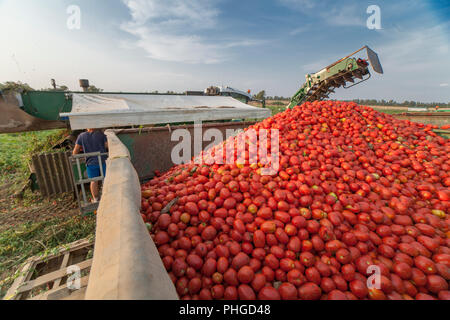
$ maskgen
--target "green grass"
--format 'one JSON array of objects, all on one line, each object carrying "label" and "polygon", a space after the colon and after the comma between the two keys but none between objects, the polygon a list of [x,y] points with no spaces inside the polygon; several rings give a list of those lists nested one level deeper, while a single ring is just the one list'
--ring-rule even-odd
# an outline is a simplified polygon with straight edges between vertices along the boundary
[{"label": "green grass", "polygon": [[77,216],[64,219],[60,218],[33,223],[25,223],[14,229],[10,229],[0,232],[0,298],[4,296],[16,277],[19,275],[14,272],[30,257],[39,254],[43,255],[52,253],[53,249],[63,244],[67,244],[87,237],[93,237],[95,233],[95,217],[79,217]]},{"label": "green grass", "polygon": [[15,173],[19,172],[27,168],[28,162],[34,152],[42,152],[50,150],[53,144],[63,137],[65,130],[47,130],[49,131],[30,132],[10,134],[0,134],[0,174]]},{"label": "green grass", "polygon": [[389,114],[393,115],[391,114],[398,114],[406,112],[406,110],[389,109],[379,109],[373,108],[376,110],[383,113]]},{"label": "green grass", "polygon": [[267,105],[266,107],[272,111],[272,115],[274,115],[278,113],[282,112],[286,110],[286,106],[287,104],[285,105]]},{"label": "green grass", "polygon": [[30,173],[29,166],[32,155],[39,152],[44,152],[51,151],[53,145],[58,141],[66,134],[66,130],[57,129],[45,131],[8,134],[0,134],[0,184],[8,183],[12,184],[11,189],[12,190],[21,185],[28,179]]}]

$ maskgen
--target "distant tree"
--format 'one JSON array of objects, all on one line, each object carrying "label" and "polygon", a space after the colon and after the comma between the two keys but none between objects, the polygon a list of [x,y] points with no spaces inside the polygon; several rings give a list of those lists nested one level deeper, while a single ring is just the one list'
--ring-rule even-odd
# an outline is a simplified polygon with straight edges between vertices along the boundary
[{"label": "distant tree", "polygon": [[0,83],[0,90],[5,91],[33,91],[34,89],[30,87],[27,83],[23,83],[19,81],[18,82],[8,81],[4,83]]},{"label": "distant tree", "polygon": [[87,92],[92,92],[96,93],[103,92],[103,89],[97,88],[96,86],[92,85],[90,85],[87,90]]},{"label": "distant tree", "polygon": [[263,90],[258,93],[259,94],[254,95],[254,98],[258,100],[263,100],[265,96],[265,90]]}]

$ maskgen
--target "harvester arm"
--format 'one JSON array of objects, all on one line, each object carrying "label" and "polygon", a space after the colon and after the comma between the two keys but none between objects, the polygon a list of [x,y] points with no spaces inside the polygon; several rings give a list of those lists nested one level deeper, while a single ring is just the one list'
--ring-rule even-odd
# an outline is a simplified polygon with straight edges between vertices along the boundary
[{"label": "harvester arm", "polygon": [[[368,68],[369,63],[375,72],[382,74],[383,70],[377,54],[367,46],[364,47],[343,58],[314,74],[307,74],[305,77],[305,82],[299,90],[293,96],[288,107],[290,109],[307,101],[321,100],[328,97],[331,93],[334,93],[334,89],[340,87],[349,88],[369,79],[371,75]],[[355,58],[354,55],[366,48],[367,55],[367,59]],[[347,82],[353,83],[347,87]],[[355,82],[356,77],[359,81]]]}]

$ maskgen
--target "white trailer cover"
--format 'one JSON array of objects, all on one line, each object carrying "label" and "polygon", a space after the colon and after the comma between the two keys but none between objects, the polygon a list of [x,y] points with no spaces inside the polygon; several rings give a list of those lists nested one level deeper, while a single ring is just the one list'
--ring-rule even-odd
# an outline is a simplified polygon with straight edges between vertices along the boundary
[{"label": "white trailer cover", "polygon": [[68,117],[72,130],[91,128],[104,128],[145,125],[165,123],[241,119],[263,119],[272,115],[269,109],[254,107],[243,103],[231,97],[217,96],[195,96],[173,95],[129,94],[93,94],[73,93],[72,111],[68,113],[60,113],[61,117]]}]

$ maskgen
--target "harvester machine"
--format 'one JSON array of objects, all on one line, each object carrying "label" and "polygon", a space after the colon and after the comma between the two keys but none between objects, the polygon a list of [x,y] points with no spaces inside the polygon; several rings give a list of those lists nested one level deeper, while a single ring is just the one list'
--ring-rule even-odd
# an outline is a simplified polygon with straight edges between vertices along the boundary
[{"label": "harvester machine", "polygon": [[[371,76],[368,66],[371,65],[374,71],[383,75],[383,70],[377,54],[366,45],[360,49],[326,67],[316,73],[306,75],[306,81],[298,91],[293,96],[287,108],[291,109],[296,106],[308,101],[322,100],[328,98],[330,94],[334,93],[336,88],[342,87],[347,89],[368,80]],[[357,58],[354,56],[365,49],[367,53],[367,59]]]}]

